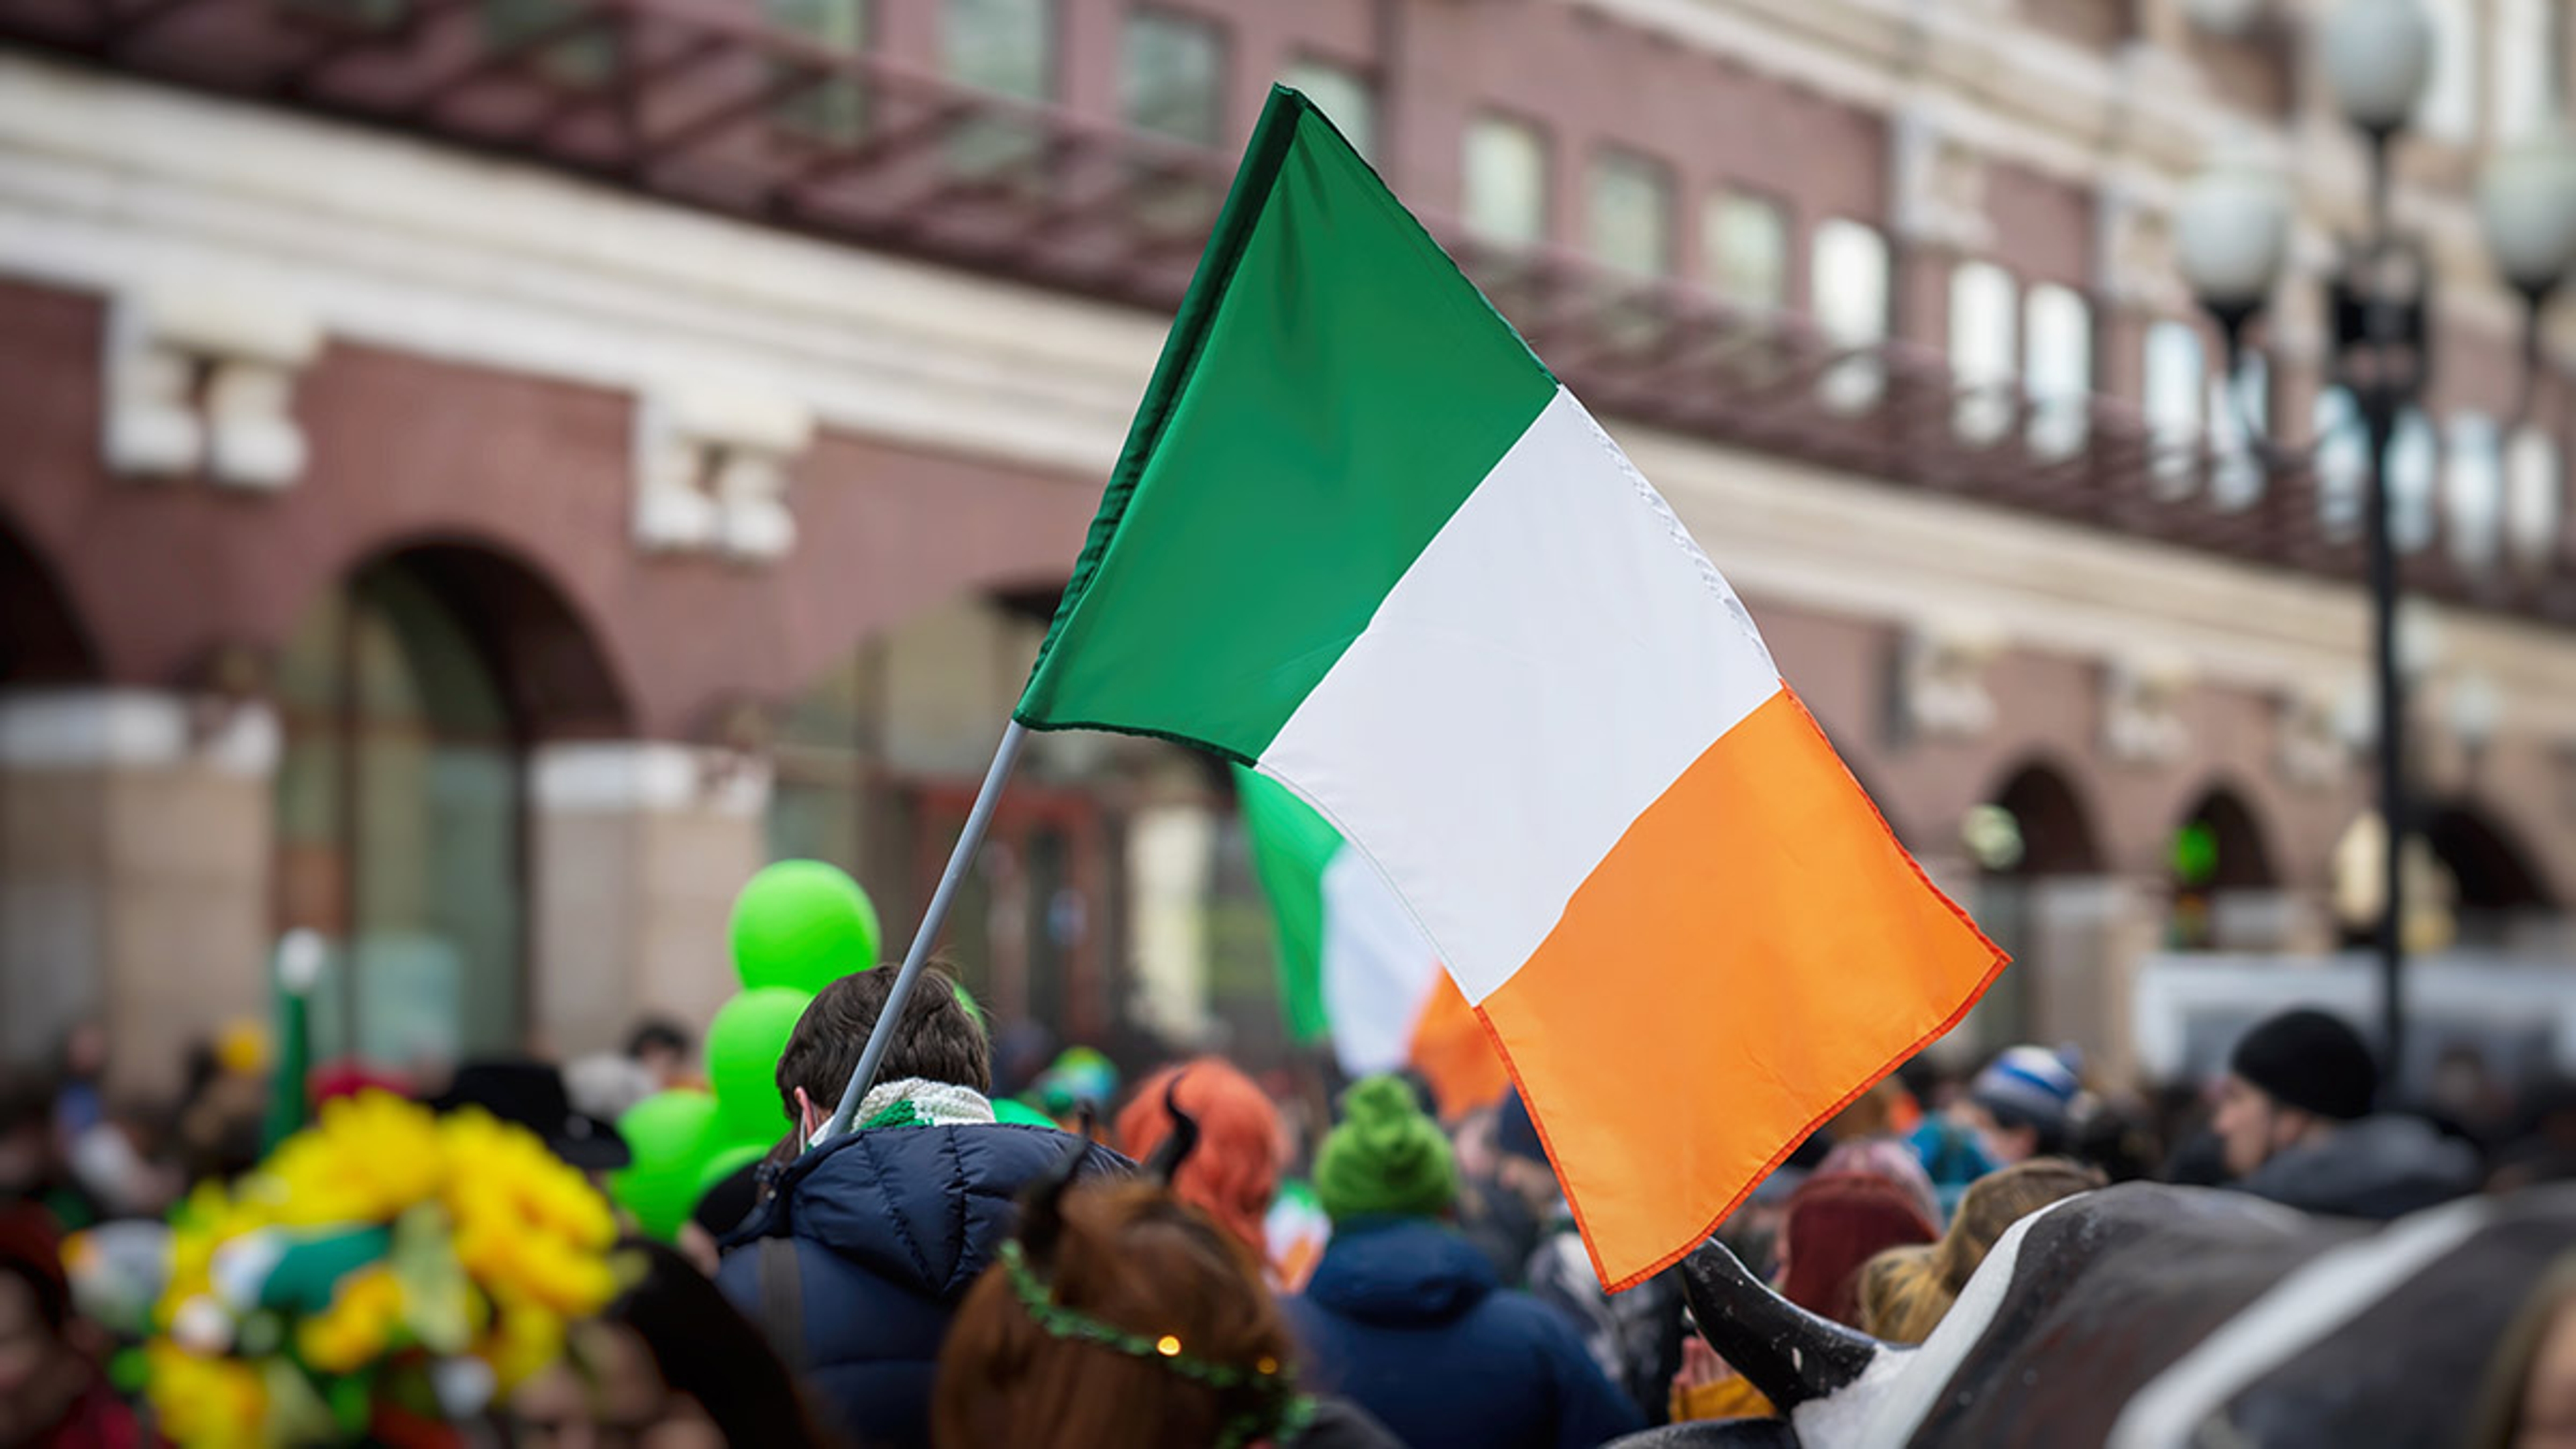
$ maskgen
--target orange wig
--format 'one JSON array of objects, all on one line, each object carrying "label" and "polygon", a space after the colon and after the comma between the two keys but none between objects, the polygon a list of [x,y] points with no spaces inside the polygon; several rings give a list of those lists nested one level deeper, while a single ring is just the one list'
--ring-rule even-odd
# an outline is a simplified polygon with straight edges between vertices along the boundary
[{"label": "orange wig", "polygon": [[1178,1077],[1177,1103],[1198,1122],[1202,1138],[1182,1165],[1172,1188],[1177,1197],[1204,1210],[1258,1256],[1266,1257],[1265,1218],[1277,1189],[1281,1119],[1267,1096],[1242,1072],[1221,1058],[1204,1057],[1160,1069],[1141,1081],[1115,1123],[1119,1150],[1142,1162],[1170,1133],[1172,1124],[1165,1102],[1167,1088]]}]

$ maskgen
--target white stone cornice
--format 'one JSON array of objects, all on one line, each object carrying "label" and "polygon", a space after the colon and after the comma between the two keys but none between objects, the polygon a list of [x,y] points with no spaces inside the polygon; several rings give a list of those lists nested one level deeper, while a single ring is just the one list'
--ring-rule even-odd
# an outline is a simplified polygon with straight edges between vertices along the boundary
[{"label": "white stone cornice", "polygon": [[757,818],[766,808],[772,773],[763,759],[732,750],[666,741],[571,741],[541,744],[532,751],[529,767],[531,801],[539,811],[556,815],[666,813],[704,809],[730,816]]},{"label": "white stone cornice", "polygon": [[0,767],[32,772],[156,768],[198,761],[221,773],[256,778],[273,773],[281,748],[280,724],[273,709],[261,701],[200,698],[165,691],[110,687],[22,688],[0,693]]}]

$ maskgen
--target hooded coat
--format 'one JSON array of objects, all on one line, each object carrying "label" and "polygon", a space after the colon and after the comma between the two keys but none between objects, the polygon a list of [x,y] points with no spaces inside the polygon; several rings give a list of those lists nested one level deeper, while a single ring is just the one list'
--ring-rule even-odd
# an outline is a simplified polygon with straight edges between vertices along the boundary
[{"label": "hooded coat", "polygon": [[2384,1221],[2475,1192],[2480,1185],[2480,1161],[2469,1144],[2444,1136],[2421,1118],[2381,1114],[2344,1125],[2317,1142],[2283,1150],[2235,1185],[2242,1190],[2302,1211]]},{"label": "hooded coat", "polygon": [[[1058,1165],[1077,1139],[1051,1129],[1017,1124],[886,1127],[852,1133],[789,1164],[772,1196],[730,1238],[716,1282],[732,1302],[776,1337],[779,1315],[763,1294],[761,1240],[778,1239],[793,1252],[799,1344],[773,1343],[812,1391],[841,1439],[864,1448],[928,1445],[930,1396],[942,1341],[954,1310],[1016,1225],[1016,1200],[1023,1188]],[[1102,1147],[1086,1147],[1079,1176],[1124,1175],[1133,1165]]]},{"label": "hooded coat", "polygon": [[1308,1383],[1354,1401],[1412,1449],[1585,1449],[1641,1427],[1638,1408],[1601,1374],[1574,1327],[1561,1314],[1523,1293],[1501,1289],[1488,1259],[1458,1234],[1427,1218],[1359,1219],[1340,1223],[1303,1295],[1282,1301],[1293,1328],[1309,1356]]}]

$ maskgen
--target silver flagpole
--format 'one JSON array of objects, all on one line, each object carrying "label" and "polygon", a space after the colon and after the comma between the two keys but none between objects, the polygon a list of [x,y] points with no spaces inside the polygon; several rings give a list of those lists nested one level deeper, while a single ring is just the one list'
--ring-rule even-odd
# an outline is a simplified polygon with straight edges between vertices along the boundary
[{"label": "silver flagpole", "polygon": [[1017,720],[1010,721],[897,977],[860,1058],[823,1133],[825,1143],[850,1131],[858,1105],[875,1079],[897,1023],[945,923],[955,895],[985,835],[1004,786],[1029,735]]}]

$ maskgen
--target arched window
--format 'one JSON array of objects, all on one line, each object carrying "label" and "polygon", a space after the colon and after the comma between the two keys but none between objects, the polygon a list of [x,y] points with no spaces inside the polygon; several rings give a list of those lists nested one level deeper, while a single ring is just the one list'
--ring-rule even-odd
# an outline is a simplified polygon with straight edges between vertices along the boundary
[{"label": "arched window", "polygon": [[2212,949],[2252,935],[2274,935],[2260,923],[2229,919],[2243,916],[2243,893],[2268,891],[2275,883],[2270,853],[2251,810],[2229,789],[2216,789],[2201,797],[2175,831],[2171,853],[2173,899],[2167,934],[2168,944],[2179,949]]},{"label": "arched window", "polygon": [[341,944],[341,970],[326,978],[316,1038],[388,1066],[514,1048],[523,1026],[523,924],[526,913],[520,825],[520,736],[487,655],[417,570],[395,563],[372,567],[308,612],[281,659],[278,681],[285,741],[276,787],[283,926],[313,928]]},{"label": "arched window", "polygon": [[[1986,803],[1972,808],[1962,826],[1962,847],[1981,870],[1972,897],[1972,912],[1980,927],[2004,949],[2026,960],[2051,955],[2065,944],[2045,927],[2062,878],[2098,875],[2102,858],[2088,812],[2065,775],[2047,763],[2031,763],[2014,772]],[[2034,965],[2006,975],[1977,1010],[1977,1040],[1993,1044],[2027,1039],[2040,1023],[2039,981],[2060,973]]]},{"label": "arched window", "polygon": [[315,929],[337,948],[315,1005],[317,1049],[398,1067],[520,1049],[528,1026],[531,893],[524,780],[530,743],[547,735],[610,736],[627,730],[625,702],[588,633],[555,591],[528,568],[495,553],[462,544],[398,551],[358,570],[307,610],[280,657],[276,687],[285,745],[275,780],[279,927]]}]

